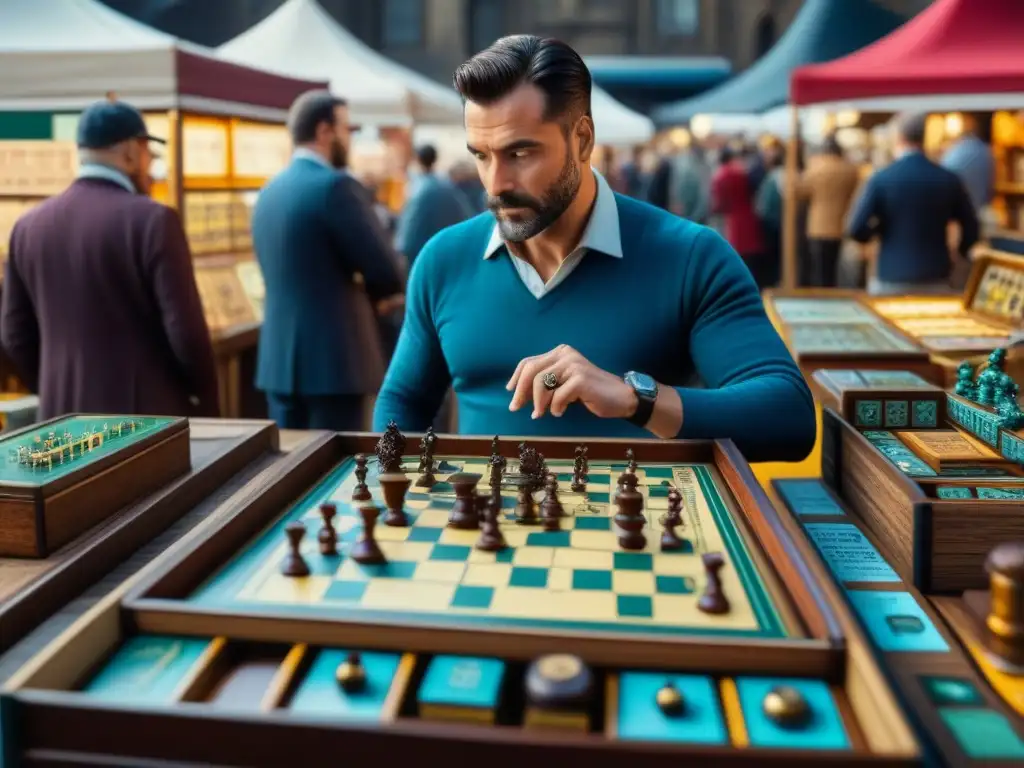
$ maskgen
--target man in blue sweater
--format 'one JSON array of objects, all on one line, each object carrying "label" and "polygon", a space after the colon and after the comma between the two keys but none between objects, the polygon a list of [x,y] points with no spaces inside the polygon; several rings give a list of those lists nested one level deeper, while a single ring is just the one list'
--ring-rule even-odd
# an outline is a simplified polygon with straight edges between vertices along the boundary
[{"label": "man in blue sweater", "polygon": [[464,99],[468,148],[476,161],[491,211],[438,233],[422,250],[409,278],[405,324],[375,408],[374,429],[381,430],[392,418],[404,430],[423,430],[432,421],[450,383],[457,394],[460,433],[483,434],[733,439],[750,460],[799,460],[808,454],[816,437],[812,397],[789,353],[768,320],[754,282],[736,252],[713,231],[614,192],[589,166],[596,137],[590,107],[591,77],[579,54],[561,42],[529,36],[503,38],[458,68],[454,82]]}]

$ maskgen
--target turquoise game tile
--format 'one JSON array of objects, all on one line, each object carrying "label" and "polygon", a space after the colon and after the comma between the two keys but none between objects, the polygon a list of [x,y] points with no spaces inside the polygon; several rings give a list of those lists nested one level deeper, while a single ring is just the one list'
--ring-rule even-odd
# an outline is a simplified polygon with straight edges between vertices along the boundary
[{"label": "turquoise game tile", "polygon": [[938,486],[936,489],[936,496],[940,499],[969,499],[973,498],[973,494],[971,488],[966,486]]},{"label": "turquoise game tile", "polygon": [[1024,760],[1024,741],[1017,735],[1008,719],[1000,713],[990,709],[944,707],[939,710],[940,716],[955,737],[961,748],[969,758],[977,760]]},{"label": "turquoise game tile", "polygon": [[647,491],[649,498],[668,498],[671,488],[667,486],[655,485],[657,486],[648,486]]},{"label": "turquoise game tile", "polygon": [[310,554],[304,557],[310,571],[310,575],[317,576],[333,576],[339,569],[343,561],[341,555],[322,555],[317,552],[316,554]]},{"label": "turquoise game tile", "polygon": [[429,492],[413,491],[408,491],[405,497],[405,501],[424,501],[429,502],[433,500],[433,496]]},{"label": "turquoise game tile", "polygon": [[653,618],[653,602],[651,596],[635,595],[617,595],[617,612],[619,617],[642,618]]},{"label": "turquoise game tile", "polygon": [[916,428],[933,428],[937,426],[937,403],[934,401],[914,401],[912,404],[912,426]]},{"label": "turquoise game tile", "polygon": [[910,593],[902,592],[849,590],[846,595],[877,646],[884,652],[910,651],[915,652],[948,652],[948,645],[933,623]]},{"label": "turquoise game tile", "polygon": [[587,497],[593,504],[606,504],[610,503],[610,492],[594,492],[588,490]]},{"label": "turquoise game tile", "polygon": [[605,517],[576,517],[574,520],[574,530],[588,530],[611,531],[611,518]]},{"label": "turquoise game tile", "polygon": [[806,532],[837,579],[842,583],[853,582],[881,582],[894,583],[902,580],[858,527],[848,523],[811,523],[804,526]]},{"label": "turquoise game tile", "polygon": [[[615,725],[617,739],[626,741],[667,742],[713,745],[728,745],[728,734],[715,683],[711,678],[695,675],[667,675],[645,672],[624,672],[619,676],[618,721]],[[670,681],[681,693],[687,705],[679,716],[668,716],[661,712],[656,703],[657,691]]]},{"label": "turquoise game tile", "polygon": [[508,496],[502,496],[502,501],[501,505],[503,509],[514,509],[517,504],[516,498]]},{"label": "turquoise game tile", "polygon": [[573,478],[573,473],[560,473],[556,475],[558,479],[560,484],[564,484],[571,483]]},{"label": "turquoise game tile", "polygon": [[909,416],[909,411],[908,402],[904,400],[897,400],[893,401],[886,401],[885,406],[885,427],[904,427],[908,426]]},{"label": "turquoise game tile", "polygon": [[431,509],[451,510],[454,505],[455,501],[454,497],[445,497],[436,496],[432,497],[428,506]]},{"label": "turquoise game tile", "polygon": [[694,592],[694,582],[691,577],[675,576],[666,576],[658,575],[656,578],[656,592],[660,594],[688,594]]},{"label": "turquoise game tile", "polygon": [[[736,682],[751,747],[760,748],[839,750],[850,749],[850,743],[839,712],[828,687],[823,681],[794,678],[748,678],[738,677]],[[807,723],[800,727],[785,728],[776,724],[763,713],[762,704],[765,695],[775,686],[785,686],[794,688],[802,694],[810,709],[810,717]]]},{"label": "turquoise game tile", "polygon": [[399,664],[400,654],[370,652],[360,653],[362,663],[366,673],[366,687],[357,693],[347,693],[338,685],[335,675],[337,669],[345,660],[350,652],[336,649],[323,649],[316,656],[308,672],[301,680],[295,693],[287,707],[289,713],[305,717],[329,719],[335,721],[372,721],[380,719],[386,699]]},{"label": "turquoise game tile", "polygon": [[438,473],[450,474],[448,473],[457,473],[462,471],[462,465],[445,460],[441,460],[438,465],[435,471]]},{"label": "turquoise game tile", "polygon": [[361,599],[368,586],[368,582],[362,581],[333,580],[324,594],[324,599],[330,601],[357,601]]},{"label": "turquoise game tile", "polygon": [[931,701],[937,705],[983,705],[983,699],[980,693],[970,680],[945,677],[924,677],[922,683]]},{"label": "turquoise game tile", "polygon": [[593,472],[588,473],[587,484],[588,489],[595,487],[609,487],[612,485],[611,474],[607,472]]},{"label": "turquoise game tile", "polygon": [[466,585],[459,585],[457,588],[451,603],[451,607],[474,609],[489,609],[495,590],[491,587]]},{"label": "turquoise game tile", "polygon": [[674,480],[674,468],[669,466],[644,466],[643,471],[648,478],[668,480]]},{"label": "turquoise game tile", "polygon": [[514,548],[509,547],[496,553],[496,562],[501,563],[513,563],[515,552]]},{"label": "turquoise game tile", "polygon": [[541,547],[564,548],[570,546],[571,531],[531,532],[527,537],[527,545],[532,547],[537,546]]},{"label": "turquoise game tile", "polygon": [[613,567],[617,570],[649,571],[653,569],[653,559],[652,555],[644,553],[615,552],[613,559]]},{"label": "turquoise game tile", "polygon": [[1007,488],[977,487],[977,493],[978,499],[995,500],[1024,500],[1024,488]]},{"label": "turquoise game tile", "polygon": [[114,704],[132,705],[171,704],[178,687],[212,640],[208,639],[156,635],[143,635],[129,638],[82,689],[89,697]]},{"label": "turquoise game tile", "polygon": [[[684,555],[692,555],[694,552],[693,542],[687,538],[681,538],[682,543],[679,549],[665,551],[658,553],[661,555],[670,557]],[[677,529],[677,534],[679,533]]]},{"label": "turquoise game tile", "polygon": [[432,528],[430,527],[415,527],[410,530],[408,538],[406,540],[410,542],[417,542],[434,543],[438,542],[445,529],[441,527]]},{"label": "turquoise game tile", "polygon": [[862,427],[878,427],[882,426],[882,405],[881,401],[875,400],[860,400],[855,402],[855,426]]},{"label": "turquoise game tile", "polygon": [[418,704],[487,709],[494,709],[498,705],[501,686],[505,671],[505,663],[497,659],[454,656],[436,656],[430,662],[417,695]]},{"label": "turquoise game tile", "polygon": [[543,588],[547,587],[548,573],[548,568],[520,566],[513,566],[510,577],[509,584],[510,587]]},{"label": "turquoise game tile", "polygon": [[472,547],[461,545],[436,544],[431,551],[429,559],[435,561],[447,561],[464,562],[468,560],[469,556],[472,551]]},{"label": "turquoise game tile", "polygon": [[612,571],[603,570],[573,569],[572,588],[576,590],[603,591],[612,589]]},{"label": "turquoise game tile", "polygon": [[361,572],[368,577],[375,578],[412,579],[419,563],[410,561],[390,561],[386,563],[377,565],[358,565]]},{"label": "turquoise game tile", "polygon": [[437,497],[438,494],[454,494],[454,488],[450,483],[444,482],[438,482],[431,488],[432,498],[432,504],[442,500]]},{"label": "turquoise game tile", "polygon": [[816,479],[782,479],[774,481],[774,487],[784,502],[796,516],[816,515],[829,515],[841,517],[845,517],[845,512],[822,482]]}]

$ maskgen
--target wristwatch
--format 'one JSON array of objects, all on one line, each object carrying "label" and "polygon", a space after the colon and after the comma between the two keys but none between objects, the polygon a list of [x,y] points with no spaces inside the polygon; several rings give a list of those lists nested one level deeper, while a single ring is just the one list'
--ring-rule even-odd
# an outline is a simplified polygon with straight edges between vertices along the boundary
[{"label": "wristwatch", "polygon": [[651,419],[659,390],[657,382],[649,375],[629,370],[623,377],[626,384],[632,388],[637,396],[638,403],[636,411],[627,420],[631,423],[644,428]]}]

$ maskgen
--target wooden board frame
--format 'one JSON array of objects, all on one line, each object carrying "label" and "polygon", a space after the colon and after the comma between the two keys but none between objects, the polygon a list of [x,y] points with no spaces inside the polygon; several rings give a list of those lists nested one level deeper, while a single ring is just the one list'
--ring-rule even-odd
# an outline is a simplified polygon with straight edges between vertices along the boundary
[{"label": "wooden board frame", "polygon": [[218,419],[193,419],[187,434],[194,440],[204,440],[204,435],[215,429],[222,435],[227,428],[237,430],[238,434],[230,438],[228,448],[208,462],[176,478],[157,491],[114,513],[109,519],[45,559],[6,561],[0,557],[0,588],[6,578],[16,578],[18,587],[7,596],[0,595],[0,652],[4,652],[76,595],[161,532],[244,468],[264,455],[278,450],[278,429],[271,421],[230,421]]},{"label": "wooden board frame", "polygon": [[[1009,765],[1005,762],[970,761],[941,719],[937,707],[932,701],[921,680],[928,676],[961,678],[973,681],[983,697],[985,704],[1004,714],[1011,714],[1005,703],[992,691],[959,644],[957,635],[944,620],[943,613],[916,587],[905,579],[901,582],[860,582],[848,585],[860,590],[884,592],[905,591],[911,594],[949,649],[948,653],[881,650],[869,637],[861,619],[856,619],[857,627],[849,632],[849,638],[863,639],[864,647],[884,673],[900,703],[919,733],[924,732],[933,750],[941,754],[947,765]],[[848,503],[838,502],[847,514],[842,517],[831,515],[800,515],[785,499],[784,495],[775,493],[779,506],[790,509],[793,518],[804,524],[826,523],[855,525],[898,573],[898,569],[884,543],[880,541]],[[846,601],[847,588],[830,568],[822,567],[837,599]],[[856,611],[850,605],[850,613],[856,617]],[[800,481],[810,483],[819,481],[808,479]],[[802,538],[810,544],[806,532]]]},{"label": "wooden board frame", "polygon": [[[774,308],[775,300],[793,298],[831,300],[853,300],[863,307],[861,292],[830,289],[771,289],[763,292],[765,307],[769,317],[783,339],[805,377],[809,379],[814,371],[822,368],[845,369],[877,369],[910,371],[933,383],[942,383],[942,374],[932,362],[928,353],[920,348],[913,339],[884,322],[880,323],[888,332],[915,347],[915,352],[894,350],[869,353],[799,353],[793,346],[788,322],[784,321]],[[867,308],[869,316],[878,316]]]},{"label": "wooden board frame", "polygon": [[[353,453],[372,453],[378,435],[341,432],[282,461],[266,479],[224,511],[224,526],[173,559],[130,591],[124,602],[128,617],[137,631],[237,638],[263,641],[361,645],[401,651],[479,653],[482,632],[494,654],[513,659],[526,659],[565,649],[571,640],[573,651],[591,663],[745,672],[783,672],[833,678],[840,673],[844,641],[838,620],[807,568],[805,560],[734,445],[726,441],[625,441],[601,439],[587,440],[590,461],[622,461],[627,446],[634,449],[637,462],[714,462],[735,502],[738,528],[745,528],[750,548],[761,551],[761,574],[777,603],[790,603],[807,633],[807,637],[769,640],[750,638],[653,637],[587,632],[574,633],[480,628],[472,632],[452,627],[369,624],[358,619],[271,616],[269,610],[255,612],[205,608],[187,603],[184,598],[334,467]],[[502,440],[502,451],[511,458],[517,442],[526,439],[549,459],[570,459],[579,440],[509,437]],[[438,438],[439,450],[451,455],[490,455],[490,439],[443,435]],[[419,436],[408,435],[413,445]]]},{"label": "wooden board frame", "polygon": [[[883,547],[897,573],[923,592],[950,591],[984,588],[987,582],[984,570],[985,557],[997,545],[1005,540],[1024,539],[1024,517],[1019,500],[937,499],[929,496],[921,482],[909,477],[890,461],[861,433],[832,410],[827,408],[823,412],[823,479],[864,523]],[[966,479],[939,480],[942,484],[963,485]]]},{"label": "wooden board frame", "polygon": [[[34,483],[16,481],[0,483],[0,556],[45,557],[124,506],[188,472],[190,465],[188,420],[179,416],[133,442],[94,460],[85,462],[53,480]],[[127,417],[108,414],[69,414],[23,428],[4,435],[4,442],[17,441],[20,436],[33,434],[70,419],[94,419],[98,421],[116,421]]]}]

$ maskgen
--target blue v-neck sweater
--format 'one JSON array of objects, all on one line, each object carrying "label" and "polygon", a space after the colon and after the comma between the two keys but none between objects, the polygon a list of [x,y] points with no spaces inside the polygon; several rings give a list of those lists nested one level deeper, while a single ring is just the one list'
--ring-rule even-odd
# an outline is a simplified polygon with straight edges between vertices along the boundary
[{"label": "blue v-neck sweater", "polygon": [[483,256],[495,222],[487,213],[438,233],[422,250],[409,276],[404,326],[375,407],[373,429],[382,430],[392,418],[402,430],[423,431],[433,420],[450,384],[456,392],[460,433],[479,435],[651,438],[651,434],[622,420],[597,418],[577,402],[561,417],[531,418],[531,406],[510,413],[506,384],[520,360],[568,343],[600,368],[620,375],[631,369],[649,374],[663,386],[676,386],[684,405],[680,438],[732,438],[750,461],[803,459],[815,441],[815,418],[811,394],[792,358],[767,317],[752,276],[731,246],[712,230],[633,199],[616,194],[623,251],[621,260],[591,250],[561,284],[538,300],[526,289],[506,251],[486,260]]}]

